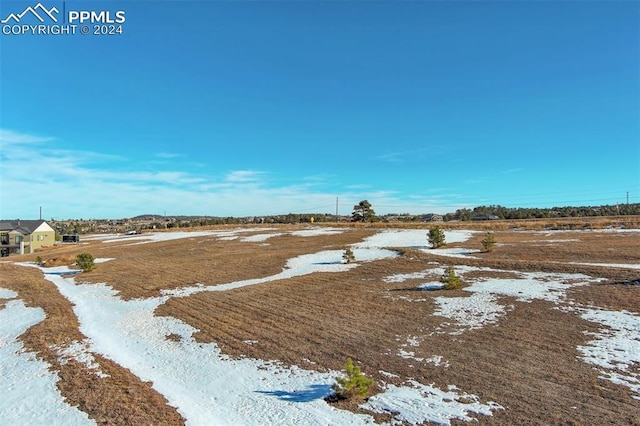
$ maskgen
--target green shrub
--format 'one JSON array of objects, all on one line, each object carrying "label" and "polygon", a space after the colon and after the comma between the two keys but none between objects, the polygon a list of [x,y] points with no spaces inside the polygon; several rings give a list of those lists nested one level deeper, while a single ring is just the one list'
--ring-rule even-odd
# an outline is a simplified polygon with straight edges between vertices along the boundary
[{"label": "green shrub", "polygon": [[44,264],[44,262],[41,256],[37,256],[34,261],[35,264],[39,266],[43,266]]},{"label": "green shrub", "polygon": [[485,252],[492,252],[494,248],[496,242],[494,234],[490,232],[488,232],[485,237],[481,242],[484,248]]},{"label": "green shrub", "polygon": [[353,252],[350,248],[346,248],[342,256],[343,261],[344,263],[348,263],[355,262],[355,256]]},{"label": "green shrub", "polygon": [[444,284],[445,284],[443,288],[446,290],[451,290],[458,289],[462,288],[462,282],[459,276],[455,272],[454,267],[450,266],[445,269],[445,271],[440,280]]},{"label": "green shrub", "polygon": [[351,358],[347,358],[344,368],[346,375],[345,377],[338,377],[335,384],[331,387],[339,399],[359,398],[364,397],[370,390],[374,383],[374,381],[364,375],[361,371],[360,367],[356,366]]},{"label": "green shrub", "polygon": [[445,245],[445,236],[444,232],[438,225],[431,227],[428,233],[428,242],[434,249]]},{"label": "green shrub", "polygon": [[81,268],[83,272],[87,272],[92,271],[95,267],[94,262],[94,258],[91,254],[87,253],[81,253],[76,256],[76,265],[80,268]]}]

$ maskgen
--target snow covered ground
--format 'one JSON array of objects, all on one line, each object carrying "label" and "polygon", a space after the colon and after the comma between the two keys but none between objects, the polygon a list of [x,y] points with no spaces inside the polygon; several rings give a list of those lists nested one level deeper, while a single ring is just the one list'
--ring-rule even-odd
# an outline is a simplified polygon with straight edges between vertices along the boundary
[{"label": "snow covered ground", "polygon": [[[185,231],[161,232],[147,232],[139,234],[130,235],[126,234],[96,234],[83,237],[83,240],[96,241],[101,241],[105,243],[126,242],[132,242],[135,244],[142,244],[163,241],[168,241],[186,238],[194,238],[206,236],[216,237],[222,240],[231,240],[240,238],[243,242],[262,242],[275,236],[287,234],[304,237],[323,234],[328,235],[339,233],[344,231],[338,228],[328,228],[315,227],[307,229],[283,232],[273,232],[277,228],[238,228],[227,230]],[[256,233],[255,235],[241,237],[241,234]]]},{"label": "snow covered ground", "polygon": [[[455,325],[449,333],[455,335],[491,324],[499,323],[512,307],[497,303],[501,296],[515,297],[519,302],[529,302],[535,299],[545,300],[559,304],[564,302],[563,310],[576,313],[586,320],[597,323],[604,326],[588,344],[577,348],[583,355],[582,360],[598,367],[601,372],[600,378],[629,387],[635,394],[634,398],[640,400],[640,375],[633,371],[632,366],[640,366],[640,312],[614,311],[590,307],[583,307],[566,300],[566,290],[573,287],[601,281],[582,274],[549,273],[539,272],[517,272],[518,278],[503,279],[499,278],[466,280],[472,284],[463,289],[472,294],[467,297],[435,297],[438,307],[434,313],[454,321],[443,325]],[[420,279],[433,274],[433,269],[412,274],[398,274],[384,278],[388,282],[400,282],[410,279]],[[458,266],[455,271],[464,278],[464,273],[479,270],[491,271],[491,269],[466,266]],[[442,284],[438,282],[428,281],[415,287],[427,290],[435,290],[441,288]]]},{"label": "snow covered ground", "polygon": [[[372,424],[373,417],[335,409],[324,401],[338,372],[319,373],[297,367],[287,368],[273,361],[253,359],[232,359],[222,354],[215,343],[201,344],[192,339],[195,328],[174,318],[153,316],[154,309],[172,297],[182,297],[202,291],[222,291],[305,274],[346,271],[359,265],[341,263],[342,250],[332,250],[291,258],[282,272],[273,276],[212,286],[205,283],[164,292],[161,296],[144,299],[122,300],[109,285],[77,284],[73,278],[60,275],[64,268],[44,268],[45,275],[73,305],[86,340],[58,350],[61,358],[81,360],[91,369],[94,354],[100,354],[127,368],[142,380],[149,381],[192,425],[339,424]],[[92,423],[85,414],[65,404],[55,387],[56,375],[46,370],[47,365],[23,350],[18,336],[29,327],[44,319],[42,309],[25,307],[13,292],[0,289],[0,298],[10,299],[0,313],[0,389],[4,391],[0,404],[0,418],[17,423],[68,424]],[[522,273],[518,279],[478,280],[465,289],[471,297],[438,297],[436,314],[454,321],[461,332],[500,322],[510,309],[498,303],[501,296],[514,296],[523,301],[539,298],[559,303],[565,300],[565,290],[574,285],[583,285],[591,281],[590,277],[565,274]],[[488,415],[500,408],[499,401],[481,401],[452,384],[445,390],[409,380],[404,386],[387,385],[385,391],[369,399],[364,407],[374,412],[392,412],[397,420],[414,424],[426,421],[448,424],[451,419],[471,420],[470,413]],[[579,312],[585,319],[602,324],[603,330],[582,350],[583,360],[602,368],[604,378],[627,385],[640,397],[638,377],[628,367],[638,360],[640,336],[638,313],[610,313],[590,307]],[[383,230],[352,247],[358,262],[368,262],[397,255],[384,247],[410,247],[427,249],[425,230]],[[238,236],[236,231],[204,231],[199,233],[183,232],[153,234],[148,242],[203,236],[225,239]],[[468,231],[451,231],[446,233],[447,242],[465,241],[473,234]],[[278,232],[262,229],[247,241],[266,241]],[[420,275],[386,277],[390,281],[429,277],[432,270]],[[301,235],[310,236],[341,230],[312,228]],[[459,272],[472,271],[472,267],[461,267]],[[170,335],[180,336],[179,342],[166,337]],[[422,362],[442,362],[434,358]],[[94,374],[102,374],[96,366]],[[412,342],[420,344],[417,336]]]},{"label": "snow covered ground", "polygon": [[624,311],[612,311],[592,308],[579,310],[583,319],[601,324],[603,328],[592,336],[595,338],[583,346],[577,347],[583,355],[583,360],[600,368],[601,378],[629,387],[635,394],[634,398],[640,400],[640,374],[630,371],[633,365],[640,366],[640,314]]},{"label": "snow covered ground", "polygon": [[0,300],[7,299],[4,309],[0,309],[0,396],[0,423],[5,424],[45,425],[58,424],[72,424],[76,425],[93,423],[86,414],[66,404],[56,385],[58,376],[48,371],[49,364],[37,359],[35,354],[25,350],[18,337],[30,327],[42,321],[45,317],[43,309],[26,307],[22,301],[15,298],[18,294],[4,289],[0,289]]}]

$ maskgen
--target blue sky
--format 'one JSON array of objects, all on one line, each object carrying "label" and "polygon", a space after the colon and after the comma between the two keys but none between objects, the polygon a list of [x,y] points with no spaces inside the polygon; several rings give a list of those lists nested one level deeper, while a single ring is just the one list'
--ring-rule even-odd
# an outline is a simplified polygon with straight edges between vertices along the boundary
[{"label": "blue sky", "polygon": [[[341,214],[348,214],[360,200],[369,199],[377,213],[445,213],[464,207],[493,204],[520,207],[608,204],[640,200],[640,2],[631,1],[439,2],[348,1],[143,1],[42,1],[43,6],[61,10],[126,11],[122,35],[0,35],[0,218],[36,218],[41,205],[44,219],[129,217],[141,214],[244,216],[298,212],[334,213],[337,197]],[[22,11],[38,1],[2,1],[0,19]],[[37,23],[28,15],[22,23]]]}]

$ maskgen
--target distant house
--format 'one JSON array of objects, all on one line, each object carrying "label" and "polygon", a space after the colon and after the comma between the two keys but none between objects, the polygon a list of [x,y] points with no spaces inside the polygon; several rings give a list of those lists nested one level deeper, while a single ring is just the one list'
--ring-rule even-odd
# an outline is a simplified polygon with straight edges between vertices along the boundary
[{"label": "distant house", "polygon": [[78,234],[77,233],[75,234],[63,234],[61,239],[62,243],[78,243],[80,240],[80,238]]},{"label": "distant house", "polygon": [[427,214],[423,216],[423,221],[428,222],[442,222],[443,220],[443,216],[438,214]]},{"label": "distant house", "polygon": [[492,214],[487,214],[483,215],[477,216],[472,217],[472,220],[477,221],[492,220],[496,220],[501,219],[497,216]]},{"label": "distant house", "polygon": [[29,254],[33,253],[38,249],[47,246],[53,246],[55,242],[55,230],[43,220],[17,220],[15,221],[0,221],[0,256],[4,257],[13,254]]}]

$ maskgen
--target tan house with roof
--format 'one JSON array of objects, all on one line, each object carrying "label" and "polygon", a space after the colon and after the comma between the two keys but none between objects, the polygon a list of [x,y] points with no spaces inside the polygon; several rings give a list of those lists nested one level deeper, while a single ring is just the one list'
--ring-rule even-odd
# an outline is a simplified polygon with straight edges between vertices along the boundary
[{"label": "tan house with roof", "polygon": [[0,256],[4,257],[13,254],[30,254],[43,247],[48,246],[53,246],[55,243],[55,231],[45,220],[18,220],[14,221],[0,221]]}]

